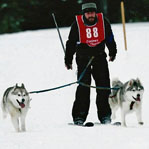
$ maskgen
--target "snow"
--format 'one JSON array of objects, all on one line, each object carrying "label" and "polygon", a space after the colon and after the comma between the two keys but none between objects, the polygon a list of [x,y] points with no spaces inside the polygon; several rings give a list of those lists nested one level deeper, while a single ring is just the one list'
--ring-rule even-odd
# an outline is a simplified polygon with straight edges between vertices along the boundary
[{"label": "snow", "polygon": [[[149,60],[147,55],[149,54],[149,46],[148,42],[149,38],[149,23],[134,23],[130,24],[126,24],[127,38],[128,50],[124,51],[123,30],[121,24],[112,24],[112,28],[114,33],[118,48],[118,52],[116,60],[113,62],[109,62],[110,75],[111,79],[117,76],[121,81],[125,82],[132,78],[139,78],[143,84],[145,89],[143,101],[143,120],[145,124],[141,127],[137,123],[136,117],[134,113],[127,116],[127,121],[128,127],[126,128],[121,127],[96,125],[91,128],[70,126],[68,123],[72,122],[71,111],[77,85],[73,85],[65,88],[39,94],[31,94],[32,101],[31,102],[31,108],[28,113],[26,123],[27,131],[22,133],[16,133],[13,127],[9,116],[4,121],[2,118],[2,112],[0,109],[0,149],[70,149],[99,149],[97,148],[107,149],[111,148],[118,149],[133,149],[131,148],[140,149],[149,149],[149,130],[148,107],[149,102],[148,100],[149,80],[148,78],[149,74],[148,67],[149,69]],[[29,31],[11,34],[0,35],[0,93],[1,99],[5,89],[18,83],[24,83],[28,91],[40,90],[55,87],[76,81],[76,68],[75,59],[73,62],[73,70],[67,71],[64,65],[64,53],[60,43],[56,29],[46,29],[48,30]],[[96,111],[95,99],[96,93],[94,89],[91,89],[91,106],[87,121],[98,122]],[[65,44],[70,28],[59,28]],[[116,121],[120,121],[120,112],[118,112]]]}]

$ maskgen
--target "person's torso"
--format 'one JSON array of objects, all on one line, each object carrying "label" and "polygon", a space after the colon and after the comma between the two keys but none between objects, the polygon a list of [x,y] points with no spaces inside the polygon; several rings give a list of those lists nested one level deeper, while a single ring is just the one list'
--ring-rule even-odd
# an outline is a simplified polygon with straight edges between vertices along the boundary
[{"label": "person's torso", "polygon": [[83,16],[81,15],[76,16],[77,26],[78,24],[79,39],[79,43],[82,44],[86,44],[90,47],[95,47],[101,43],[105,38],[105,34],[104,21],[102,13],[98,13],[97,16],[97,21],[96,23],[92,25],[88,25],[84,23]]}]

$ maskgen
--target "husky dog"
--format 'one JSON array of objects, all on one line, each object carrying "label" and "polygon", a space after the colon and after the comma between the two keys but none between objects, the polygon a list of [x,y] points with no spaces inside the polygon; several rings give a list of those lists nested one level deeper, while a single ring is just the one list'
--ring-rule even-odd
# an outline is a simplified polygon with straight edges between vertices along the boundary
[{"label": "husky dog", "polygon": [[[23,83],[21,86],[18,86],[17,84],[13,87],[9,87],[4,93],[2,101],[2,105],[3,117],[6,118],[7,114],[8,113],[9,113],[11,117],[12,123],[14,127],[17,132],[22,131],[26,131],[25,122],[26,115],[29,108],[30,102],[30,98],[28,93]],[[21,124],[21,128],[20,130],[19,123]]]},{"label": "husky dog", "polygon": [[126,126],[126,119],[125,121],[126,114],[127,114],[134,111],[136,112],[137,119],[139,124],[142,125],[143,125],[142,118],[141,108],[142,104],[142,98],[144,90],[144,88],[141,83],[139,79],[132,79],[129,81],[123,84],[122,82],[117,79],[116,79],[112,81],[112,87],[117,88],[119,89],[117,90],[113,90],[109,97],[109,103],[112,111],[112,115],[111,118],[114,119],[115,119],[115,113],[120,106],[121,110],[121,124],[122,126]]}]

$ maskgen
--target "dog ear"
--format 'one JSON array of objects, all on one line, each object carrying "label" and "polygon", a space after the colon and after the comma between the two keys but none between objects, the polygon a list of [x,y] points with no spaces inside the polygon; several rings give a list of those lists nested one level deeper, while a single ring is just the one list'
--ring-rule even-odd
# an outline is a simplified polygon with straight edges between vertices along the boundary
[{"label": "dog ear", "polygon": [[21,87],[24,88],[25,88],[25,85],[22,83]]},{"label": "dog ear", "polygon": [[139,78],[137,78],[136,81],[137,82],[140,84],[142,84]]},{"label": "dog ear", "polygon": [[15,86],[13,86],[12,93],[18,88],[18,84],[17,82]]},{"label": "dog ear", "polygon": [[135,80],[131,79],[128,84],[130,85],[128,86],[132,86],[134,81]]},{"label": "dog ear", "polygon": [[144,88],[143,86],[142,83],[138,77],[136,80],[136,81],[143,90]]},{"label": "dog ear", "polygon": [[18,83],[16,83],[15,87],[17,88],[18,87]]}]

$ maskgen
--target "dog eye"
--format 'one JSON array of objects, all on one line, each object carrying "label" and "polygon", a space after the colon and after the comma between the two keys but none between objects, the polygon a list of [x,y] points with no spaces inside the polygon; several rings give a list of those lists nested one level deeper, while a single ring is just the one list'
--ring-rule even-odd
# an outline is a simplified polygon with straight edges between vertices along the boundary
[{"label": "dog eye", "polygon": [[134,92],[135,90],[136,89],[131,90]]},{"label": "dog eye", "polygon": [[138,91],[140,91],[144,88],[138,88]]},{"label": "dog eye", "polygon": [[18,96],[21,96],[19,93]]}]

